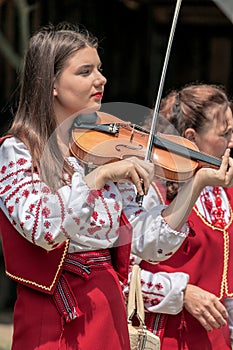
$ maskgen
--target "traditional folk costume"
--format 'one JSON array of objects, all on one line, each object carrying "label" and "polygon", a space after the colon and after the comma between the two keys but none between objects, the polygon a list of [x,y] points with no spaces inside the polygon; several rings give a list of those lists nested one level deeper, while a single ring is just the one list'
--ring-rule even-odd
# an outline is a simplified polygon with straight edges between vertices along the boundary
[{"label": "traditional folk costume", "polygon": [[[211,350],[231,350],[229,329],[228,325],[219,329],[207,332],[197,320],[184,309],[174,316],[174,301],[182,297],[182,286],[179,287],[179,280],[170,285],[173,302],[166,302],[166,298],[161,298],[166,287],[162,282],[156,285],[151,283],[157,274],[181,272],[189,275],[189,282],[214,294],[223,302],[227,301],[231,307],[227,311],[232,313],[233,281],[232,275],[233,259],[233,215],[232,211],[233,195],[233,189],[226,189],[208,186],[201,193],[188,219],[190,231],[189,235],[180,248],[172,257],[165,261],[157,264],[151,264],[145,261],[140,264],[143,271],[142,277],[145,305],[147,309],[146,318],[147,327],[152,331],[160,335],[162,343],[162,350]],[[152,205],[159,199],[166,203],[164,188],[157,182],[151,190],[151,195],[149,194],[144,203],[146,207]]]},{"label": "traditional folk costume", "polygon": [[14,312],[14,329],[12,350],[49,350],[66,349],[125,350],[129,349],[129,344],[125,306],[120,281],[127,279],[130,249],[144,260],[163,260],[174,253],[187,236],[187,226],[180,232],[173,231],[164,221],[161,215],[162,205],[147,211],[140,209],[135,201],[135,191],[132,184],[124,183],[114,184],[109,181],[101,191],[90,190],[83,179],[84,170],[80,163],[73,157],[68,158],[74,169],[72,179],[67,178],[67,184],[54,193],[40,179],[38,173],[32,171],[31,156],[23,143],[12,137],[3,140],[0,149],[0,219],[1,223],[0,228],[7,275],[18,283],[17,290],[17,299]]}]

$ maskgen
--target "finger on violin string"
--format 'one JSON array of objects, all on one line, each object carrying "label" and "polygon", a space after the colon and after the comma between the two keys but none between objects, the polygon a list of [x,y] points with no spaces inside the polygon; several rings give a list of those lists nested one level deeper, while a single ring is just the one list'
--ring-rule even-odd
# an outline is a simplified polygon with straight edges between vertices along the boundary
[{"label": "finger on violin string", "polygon": [[134,164],[134,168],[136,172],[137,173],[132,176],[132,181],[135,185],[138,191],[139,195],[143,195],[148,193],[149,188],[150,184],[153,180],[154,176],[154,165],[151,163],[147,161],[141,160],[135,157],[131,157],[133,158],[128,158],[128,161]]},{"label": "finger on violin string", "polygon": [[228,162],[225,170],[225,180],[224,187],[227,187],[228,188],[233,186],[233,160],[232,158],[228,158]]},{"label": "finger on violin string", "polygon": [[220,168],[224,169],[228,169],[231,157],[230,159],[230,150],[231,149],[227,148],[224,153],[222,157],[222,160]]},{"label": "finger on violin string", "polygon": [[143,180],[139,178],[134,184],[137,190],[137,196],[142,196],[143,198],[144,194],[144,184]]}]

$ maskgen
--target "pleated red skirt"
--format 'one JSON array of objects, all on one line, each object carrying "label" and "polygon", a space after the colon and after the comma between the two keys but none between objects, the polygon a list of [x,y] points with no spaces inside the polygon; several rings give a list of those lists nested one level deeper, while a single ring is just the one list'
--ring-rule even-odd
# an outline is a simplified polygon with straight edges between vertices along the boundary
[{"label": "pleated red skirt", "polygon": [[79,308],[83,314],[70,322],[66,323],[59,313],[55,304],[51,296],[18,284],[18,295],[14,312],[14,329],[12,350],[99,350],[130,350],[125,304],[117,275],[112,267],[96,269],[92,271],[88,280],[82,278],[69,272],[64,271],[64,274],[77,300]]}]

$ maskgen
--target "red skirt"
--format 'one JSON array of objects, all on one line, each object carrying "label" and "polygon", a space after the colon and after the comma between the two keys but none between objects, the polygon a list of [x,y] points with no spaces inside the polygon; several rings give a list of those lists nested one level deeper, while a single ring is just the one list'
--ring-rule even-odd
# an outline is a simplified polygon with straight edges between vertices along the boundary
[{"label": "red skirt", "polygon": [[212,331],[207,332],[196,319],[184,310],[184,312],[174,316],[168,315],[166,323],[164,336],[162,340],[162,349],[165,350],[231,350],[230,337],[228,325]]},{"label": "red skirt", "polygon": [[12,350],[74,350],[78,349],[83,350],[130,350],[126,312],[125,305],[122,292],[117,275],[112,266],[101,266],[97,269],[93,269],[90,274],[89,278],[86,280],[79,276],[66,271],[62,272],[68,282],[78,303],[82,315],[67,324],[57,309],[52,296],[37,291],[19,284],[18,287],[18,294],[14,312],[14,329]]}]

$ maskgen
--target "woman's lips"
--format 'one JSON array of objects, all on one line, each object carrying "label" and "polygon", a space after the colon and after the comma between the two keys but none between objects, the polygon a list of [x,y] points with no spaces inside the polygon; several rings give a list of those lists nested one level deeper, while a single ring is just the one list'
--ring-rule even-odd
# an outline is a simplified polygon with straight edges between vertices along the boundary
[{"label": "woman's lips", "polygon": [[101,92],[99,92],[92,95],[92,96],[98,99],[102,99],[103,93]]}]

